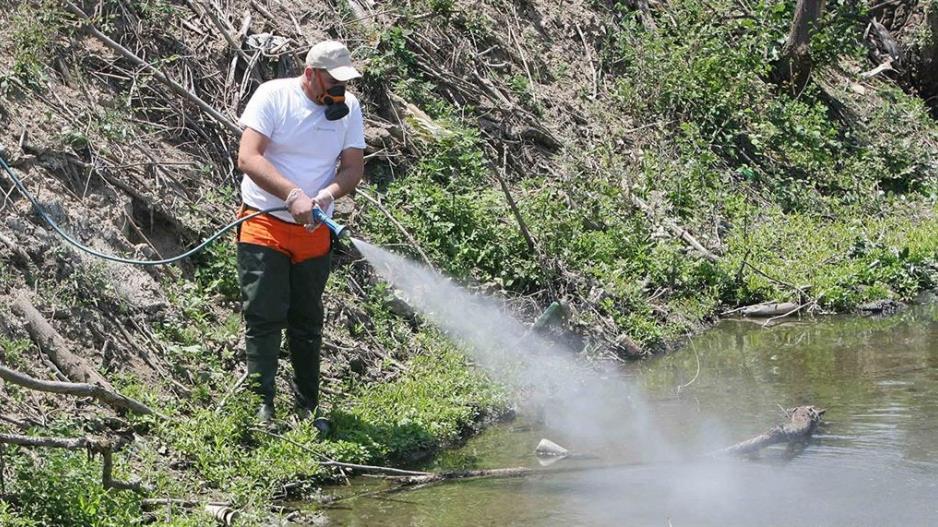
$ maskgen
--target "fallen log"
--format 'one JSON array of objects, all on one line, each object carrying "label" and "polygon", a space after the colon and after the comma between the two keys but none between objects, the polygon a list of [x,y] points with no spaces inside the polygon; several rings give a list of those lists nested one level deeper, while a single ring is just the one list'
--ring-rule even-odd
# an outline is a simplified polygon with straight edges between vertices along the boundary
[{"label": "fallen log", "polygon": [[105,378],[96,372],[92,366],[82,358],[72,353],[65,339],[57,332],[34,306],[25,294],[20,294],[13,303],[13,310],[26,319],[26,328],[33,340],[60,370],[72,381],[97,385],[113,392],[113,389]]},{"label": "fallen log", "polygon": [[802,406],[786,410],[789,422],[771,428],[760,435],[715,452],[716,455],[745,455],[754,453],[766,447],[774,444],[807,440],[811,436],[825,411],[812,406]]},{"label": "fallen log", "polygon": [[740,311],[741,315],[749,317],[776,317],[781,316],[795,312],[801,305],[791,302],[771,302],[769,303],[762,303],[744,307]]}]

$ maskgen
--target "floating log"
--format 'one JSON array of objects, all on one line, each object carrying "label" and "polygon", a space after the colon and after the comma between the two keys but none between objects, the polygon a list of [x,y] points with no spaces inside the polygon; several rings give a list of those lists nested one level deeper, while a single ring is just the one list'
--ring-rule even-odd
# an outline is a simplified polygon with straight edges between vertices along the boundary
[{"label": "floating log", "polygon": [[812,406],[802,406],[786,410],[789,419],[788,423],[776,426],[755,437],[723,449],[714,453],[722,455],[745,455],[754,453],[766,447],[774,444],[806,440],[811,436],[825,411]]}]

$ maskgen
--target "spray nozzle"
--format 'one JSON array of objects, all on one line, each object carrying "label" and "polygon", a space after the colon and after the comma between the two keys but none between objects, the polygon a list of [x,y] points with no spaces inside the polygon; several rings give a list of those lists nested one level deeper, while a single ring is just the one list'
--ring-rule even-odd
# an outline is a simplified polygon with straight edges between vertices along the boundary
[{"label": "spray nozzle", "polygon": [[321,210],[318,206],[313,208],[312,213],[314,220],[320,223],[324,223],[337,238],[340,238],[346,232],[346,227],[334,221]]}]

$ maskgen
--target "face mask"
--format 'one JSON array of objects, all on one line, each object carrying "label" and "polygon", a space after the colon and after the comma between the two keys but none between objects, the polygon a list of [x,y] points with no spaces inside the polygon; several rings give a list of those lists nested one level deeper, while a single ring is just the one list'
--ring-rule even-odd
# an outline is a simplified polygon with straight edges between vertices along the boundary
[{"label": "face mask", "polygon": [[350,111],[348,106],[345,102],[345,85],[336,85],[326,90],[322,81],[321,74],[317,71],[317,80],[322,92],[317,98],[317,102],[325,106],[325,115],[328,121],[333,121],[338,120],[346,116]]}]

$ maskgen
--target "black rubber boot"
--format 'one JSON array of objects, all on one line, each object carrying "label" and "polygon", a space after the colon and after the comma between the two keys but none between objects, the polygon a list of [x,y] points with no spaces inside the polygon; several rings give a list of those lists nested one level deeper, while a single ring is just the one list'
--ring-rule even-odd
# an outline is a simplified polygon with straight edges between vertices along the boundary
[{"label": "black rubber boot", "polygon": [[328,278],[331,262],[331,255],[327,254],[321,257],[311,259],[291,266],[291,292],[287,331],[289,351],[294,373],[292,385],[297,408],[314,413],[319,406],[320,355],[322,342],[322,328],[324,317],[322,294]]},{"label": "black rubber boot", "polygon": [[251,389],[262,397],[263,402],[272,404],[275,396],[275,382],[281,345],[282,331],[287,325],[290,289],[289,275],[291,264],[288,256],[270,248],[249,244],[239,243],[237,257],[245,324],[246,358]]},{"label": "black rubber boot", "polygon": [[273,403],[264,402],[260,406],[257,413],[256,417],[258,421],[261,425],[268,426],[272,424],[275,414],[275,408]]}]

